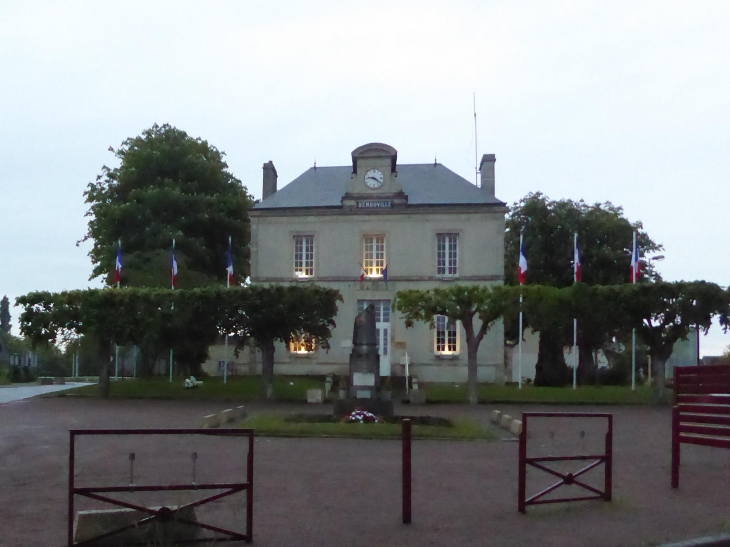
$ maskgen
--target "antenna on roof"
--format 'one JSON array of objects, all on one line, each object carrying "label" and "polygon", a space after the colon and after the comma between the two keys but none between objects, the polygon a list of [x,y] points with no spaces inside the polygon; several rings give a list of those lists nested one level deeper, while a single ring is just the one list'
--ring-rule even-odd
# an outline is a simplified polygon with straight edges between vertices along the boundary
[{"label": "antenna on roof", "polygon": [[435,152],[434,159],[434,167],[438,166],[437,165],[437,156]]},{"label": "antenna on roof", "polygon": [[478,153],[477,130],[477,116],[476,112],[475,91],[473,94],[473,107],[474,117],[475,139],[475,160],[474,164],[475,172],[475,185],[479,188],[478,175],[477,159]]},{"label": "antenna on roof", "polygon": [[315,156],[314,165],[313,167],[315,171],[317,168],[316,162],[316,158]]}]

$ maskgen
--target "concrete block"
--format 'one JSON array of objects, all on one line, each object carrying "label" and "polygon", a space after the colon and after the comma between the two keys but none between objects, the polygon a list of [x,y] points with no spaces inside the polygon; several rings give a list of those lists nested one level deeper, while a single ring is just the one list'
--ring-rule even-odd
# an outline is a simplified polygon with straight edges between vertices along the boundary
[{"label": "concrete block", "polygon": [[54,378],[52,377],[39,377],[37,382],[41,385],[53,385],[54,383]]},{"label": "concrete block", "polygon": [[65,378],[63,377],[55,377],[54,380],[54,384],[57,385],[65,385]]},{"label": "concrete block", "polygon": [[522,430],[522,422],[521,420],[513,419],[511,424],[510,427],[510,432],[515,435],[518,436],[521,434]]},{"label": "concrete block", "polygon": [[219,417],[217,414],[211,414],[203,417],[201,424],[201,428],[216,428],[220,426]]},{"label": "concrete block", "polygon": [[500,425],[503,429],[508,430],[510,428],[513,418],[507,414],[503,414],[501,418]]},{"label": "concrete block", "polygon": [[409,397],[410,404],[417,405],[422,405],[426,403],[426,397],[425,390],[418,389],[410,390]]},{"label": "concrete block", "polygon": [[[173,545],[198,539],[200,528],[183,523],[179,523],[174,520],[176,515],[180,518],[197,522],[194,508],[186,508],[172,514],[172,520],[164,522],[156,521],[139,527],[135,527],[92,543],[96,546],[122,546],[135,544],[150,545]],[[80,542],[87,541],[106,533],[121,529],[149,516],[149,513],[124,508],[103,510],[79,511],[75,514],[74,529],[74,542]],[[177,505],[169,508],[176,509]],[[159,507],[152,508],[159,511]]]},{"label": "concrete block", "polygon": [[307,402],[309,403],[320,404],[324,402],[324,395],[322,389],[307,389]]},{"label": "concrete block", "polygon": [[233,422],[236,420],[235,413],[233,409],[227,409],[220,412],[218,416],[219,418],[219,423],[222,425]]},{"label": "concrete block", "polygon": [[493,410],[491,416],[490,420],[492,424],[499,425],[501,420],[502,414],[502,412],[498,410]]},{"label": "concrete block", "polygon": [[239,406],[235,408],[235,411],[236,419],[241,420],[243,420],[247,418],[247,411],[246,411],[244,406]]}]

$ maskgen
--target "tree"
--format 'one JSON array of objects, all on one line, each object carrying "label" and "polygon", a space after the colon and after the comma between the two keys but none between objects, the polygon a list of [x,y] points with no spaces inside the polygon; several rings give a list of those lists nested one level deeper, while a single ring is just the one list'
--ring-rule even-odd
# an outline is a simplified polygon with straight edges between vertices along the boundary
[{"label": "tree", "polygon": [[113,285],[118,240],[122,241],[124,256],[122,284],[127,286],[170,287],[171,239],[176,238],[176,258],[180,266],[179,287],[188,288],[225,282],[226,276],[228,237],[232,238],[235,279],[238,283],[249,275],[249,245],[250,233],[248,212],[254,201],[241,183],[229,171],[222,152],[199,138],[192,138],[183,131],[166,124],[161,126],[155,124],[139,136],[125,140],[114,153],[121,163],[117,168],[104,167],[95,182],[89,184],[85,194],[89,217],[88,230],[82,241],[93,240],[93,247],[89,254],[93,264],[92,278],[103,277],[108,285]]},{"label": "tree", "polygon": [[[573,284],[573,234],[577,232],[580,246],[583,284],[591,285],[611,285],[629,282],[629,278],[633,231],[638,231],[638,248],[641,257],[663,249],[642,230],[641,223],[631,223],[625,218],[622,208],[608,203],[589,204],[567,200],[554,201],[539,193],[531,193],[514,205],[507,217],[505,240],[505,282],[510,285],[517,285],[517,262],[519,255],[519,239],[522,232],[528,262],[527,283],[566,287]],[[549,326],[547,331],[541,331],[535,385],[562,385],[568,378],[562,348],[572,343],[572,318],[566,318],[565,324]],[[579,341],[582,368],[592,367],[592,351],[599,348],[610,338],[610,333],[594,329],[580,329]],[[515,321],[511,318],[506,322],[509,338],[518,338]],[[646,263],[644,281],[659,278],[650,264]]]},{"label": "tree", "polygon": [[[465,331],[468,357],[468,395],[470,404],[477,404],[477,351],[483,337],[496,320],[502,316],[509,300],[509,291],[502,287],[472,286],[458,285],[443,289],[399,291],[396,295],[395,308],[405,315],[406,327],[412,327],[416,321],[426,322],[434,329],[434,317],[440,315],[448,317],[450,321],[460,321]],[[475,317],[479,320],[478,326],[474,321]]]},{"label": "tree", "polygon": [[11,317],[9,309],[9,299],[5,295],[0,301],[0,333],[10,333],[11,329]]},{"label": "tree", "polygon": [[337,313],[337,303],[343,300],[338,290],[315,286],[290,286],[278,285],[264,286],[254,285],[238,291],[225,291],[227,299],[225,317],[221,324],[221,331],[227,334],[238,334],[240,342],[236,349],[240,350],[250,339],[254,339],[262,354],[262,374],[266,398],[273,399],[273,384],[275,341],[288,343],[294,339],[303,339],[311,347],[317,346],[325,350],[329,349],[329,340],[332,328],[336,326],[334,318]]},{"label": "tree", "polygon": [[628,285],[614,288],[614,299],[620,302],[625,311],[627,319],[635,326],[638,335],[648,347],[652,362],[652,370],[655,375],[655,401],[666,402],[665,378],[665,365],[672,353],[674,345],[678,340],[687,338],[691,328],[695,328],[704,333],[710,328],[714,317],[718,317],[721,325],[726,331],[730,324],[730,298],[727,292],[716,284],[704,281],[682,282],[669,283],[665,282]]}]

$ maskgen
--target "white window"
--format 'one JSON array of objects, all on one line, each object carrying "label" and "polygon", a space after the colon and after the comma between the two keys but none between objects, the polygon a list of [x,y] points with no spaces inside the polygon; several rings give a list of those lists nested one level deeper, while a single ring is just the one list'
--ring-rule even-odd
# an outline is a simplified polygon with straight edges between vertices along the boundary
[{"label": "white window", "polygon": [[299,278],[313,277],[314,273],[314,235],[299,235],[294,237],[294,275]]},{"label": "white window", "polygon": [[367,277],[376,278],[383,276],[383,271],[386,266],[386,255],[385,236],[379,235],[366,235],[363,240],[363,268]]},{"label": "white window", "polygon": [[437,234],[437,275],[446,277],[451,276],[458,276],[458,234]]},{"label": "white window", "polygon": [[291,340],[290,345],[290,352],[297,354],[304,355],[313,353],[315,348],[313,342],[307,341],[304,337],[300,336]]},{"label": "white window", "polygon": [[439,315],[435,319],[435,353],[441,355],[447,355],[458,354],[460,350],[459,330],[457,321],[450,321],[448,317]]}]

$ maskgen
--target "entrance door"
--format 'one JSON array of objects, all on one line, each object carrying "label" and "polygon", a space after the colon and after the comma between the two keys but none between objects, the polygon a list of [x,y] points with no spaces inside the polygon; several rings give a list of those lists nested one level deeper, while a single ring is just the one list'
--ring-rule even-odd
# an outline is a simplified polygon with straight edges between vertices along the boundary
[{"label": "entrance door", "polygon": [[390,341],[390,322],[391,300],[358,300],[358,313],[362,312],[369,304],[373,304],[375,311],[376,329],[377,345],[380,357],[380,376],[391,376],[391,360],[389,343]]}]

